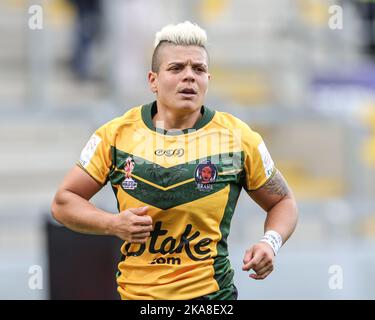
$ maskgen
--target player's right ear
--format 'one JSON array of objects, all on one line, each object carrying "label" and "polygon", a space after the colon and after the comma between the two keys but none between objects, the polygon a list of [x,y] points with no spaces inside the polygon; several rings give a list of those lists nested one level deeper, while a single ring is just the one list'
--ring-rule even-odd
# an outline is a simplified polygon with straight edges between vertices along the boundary
[{"label": "player's right ear", "polygon": [[155,72],[149,71],[148,76],[148,80],[150,88],[153,93],[157,93],[157,74]]}]

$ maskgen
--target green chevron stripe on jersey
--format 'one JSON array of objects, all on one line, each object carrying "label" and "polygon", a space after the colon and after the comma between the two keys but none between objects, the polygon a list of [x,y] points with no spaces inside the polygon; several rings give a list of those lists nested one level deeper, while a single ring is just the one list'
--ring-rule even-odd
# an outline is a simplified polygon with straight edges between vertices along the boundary
[{"label": "green chevron stripe on jersey", "polygon": [[137,183],[137,188],[133,190],[125,189],[124,191],[133,197],[143,202],[164,210],[190,202],[194,201],[198,199],[202,198],[219,191],[226,187],[229,182],[215,183],[211,191],[202,191],[198,190],[195,181],[181,185],[177,187],[170,189],[166,191],[152,186],[139,180],[134,179]]},{"label": "green chevron stripe on jersey", "polygon": [[198,164],[205,160],[210,160],[214,163],[218,170],[219,175],[225,173],[226,179],[238,183],[240,178],[239,174],[243,167],[243,152],[227,153],[209,156],[205,158],[198,159],[194,161],[166,168],[136,156],[112,147],[112,151],[113,163],[115,167],[111,172],[109,179],[112,183],[119,184],[121,179],[123,176],[117,169],[123,170],[127,158],[130,157],[134,160],[135,166],[132,172],[132,175],[137,176],[145,180],[162,188],[167,188],[179,183],[190,180],[194,177],[194,172]]},{"label": "green chevron stripe on jersey", "polygon": [[[169,168],[165,168],[161,166],[112,147],[113,164],[114,164],[109,176],[112,185],[116,185],[131,196],[143,202],[164,210],[206,197],[225,188],[229,184],[239,184],[243,176],[243,153],[241,152],[216,155],[194,161],[194,163],[185,163]],[[210,190],[199,190],[196,183],[194,175],[197,164],[204,160],[212,160],[215,164],[218,174],[216,179]],[[129,156],[135,161],[135,166],[132,172],[132,178],[137,184],[136,189],[128,189],[122,188],[122,183],[125,178],[124,164]]]}]

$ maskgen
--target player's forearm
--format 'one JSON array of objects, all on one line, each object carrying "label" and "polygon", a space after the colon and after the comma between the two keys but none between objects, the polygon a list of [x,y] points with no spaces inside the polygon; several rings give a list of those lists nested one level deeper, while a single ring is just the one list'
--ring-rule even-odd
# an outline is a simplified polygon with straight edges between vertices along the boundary
[{"label": "player's forearm", "polygon": [[284,244],[294,231],[297,223],[298,218],[298,214],[297,207],[294,197],[290,196],[287,196],[280,201],[267,212],[267,216],[264,227],[265,231],[272,230],[277,231],[281,236]]},{"label": "player's forearm", "polygon": [[52,208],[51,208],[53,216],[56,220],[72,230],[77,232],[102,235],[111,235],[111,227],[113,214],[104,211],[97,208],[85,199],[69,191],[59,191],[57,194],[52,204]]}]

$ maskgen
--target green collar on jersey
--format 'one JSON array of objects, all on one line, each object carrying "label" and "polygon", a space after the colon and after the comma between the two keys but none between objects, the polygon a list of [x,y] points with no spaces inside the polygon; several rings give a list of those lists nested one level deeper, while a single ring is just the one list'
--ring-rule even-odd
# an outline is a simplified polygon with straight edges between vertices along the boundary
[{"label": "green collar on jersey", "polygon": [[142,105],[141,113],[143,121],[148,128],[159,133],[167,135],[175,135],[184,134],[188,133],[191,129],[197,130],[203,127],[211,121],[215,113],[216,112],[202,105],[201,109],[202,117],[197,121],[193,128],[183,129],[185,130],[170,131],[159,128],[155,128],[152,121],[153,116],[157,113],[157,108],[156,101],[155,101],[148,104]]}]

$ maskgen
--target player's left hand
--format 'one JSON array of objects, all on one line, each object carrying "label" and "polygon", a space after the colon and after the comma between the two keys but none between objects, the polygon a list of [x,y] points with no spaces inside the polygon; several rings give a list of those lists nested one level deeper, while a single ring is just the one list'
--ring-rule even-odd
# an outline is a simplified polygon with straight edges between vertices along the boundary
[{"label": "player's left hand", "polygon": [[250,274],[249,277],[258,280],[262,280],[266,278],[273,270],[274,252],[270,245],[264,242],[260,242],[250,247],[247,251],[246,249],[245,255],[243,261],[244,264],[241,270],[245,271],[254,270],[255,272],[254,274]]}]

